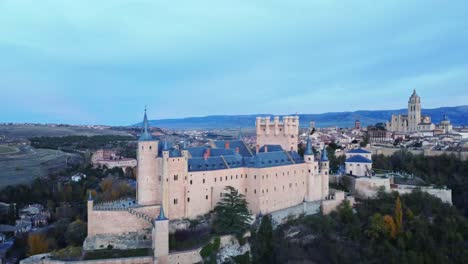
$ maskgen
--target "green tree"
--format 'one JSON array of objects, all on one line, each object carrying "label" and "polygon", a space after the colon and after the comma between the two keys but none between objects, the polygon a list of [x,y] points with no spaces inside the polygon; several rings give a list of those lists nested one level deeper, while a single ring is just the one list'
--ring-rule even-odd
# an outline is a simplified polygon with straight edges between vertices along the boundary
[{"label": "green tree", "polygon": [[386,228],[383,216],[379,213],[375,213],[369,220],[369,226],[367,230],[366,229],[366,234],[374,241],[379,239],[383,237],[384,236],[386,232]]},{"label": "green tree", "polygon": [[252,246],[252,253],[253,263],[263,263],[268,264],[274,262],[274,256],[273,231],[272,222],[270,216],[266,215],[263,217],[259,228],[255,235],[255,241]]},{"label": "green tree", "polygon": [[82,244],[86,236],[87,232],[87,228],[85,223],[79,219],[70,224],[67,228],[65,235],[65,239],[68,244],[77,246]]},{"label": "green tree", "polygon": [[223,195],[222,199],[219,201],[214,210],[215,215],[214,216],[213,227],[215,231],[219,234],[236,234],[239,238],[249,229],[249,223],[251,218],[244,195],[240,194],[233,186],[228,186],[224,188],[226,191]]}]

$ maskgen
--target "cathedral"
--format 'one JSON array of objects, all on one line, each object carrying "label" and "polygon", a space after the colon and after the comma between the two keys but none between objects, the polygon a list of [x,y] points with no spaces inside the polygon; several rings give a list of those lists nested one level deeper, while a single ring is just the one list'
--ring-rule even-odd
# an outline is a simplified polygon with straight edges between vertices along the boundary
[{"label": "cathedral", "polygon": [[431,131],[435,130],[435,125],[431,121],[431,116],[425,116],[421,114],[421,98],[417,95],[416,90],[413,90],[413,93],[410,97],[408,103],[408,111],[407,115],[392,115],[391,120],[386,122],[386,129],[391,132],[410,133],[416,132]]},{"label": "cathedral", "polygon": [[155,251],[154,255],[163,259],[168,253],[168,232],[169,220],[184,219],[192,219],[212,211],[223,195],[226,186],[232,186],[245,196],[249,209],[253,215],[266,214],[292,207],[307,202],[321,202],[329,197],[329,163],[325,149],[318,156],[314,155],[309,137],[303,158],[297,152],[299,129],[299,116],[287,116],[280,120],[279,116],[273,119],[260,117],[256,119],[257,146],[251,149],[245,144],[241,135],[235,140],[211,141],[209,145],[195,147],[171,146],[154,138],[150,133],[147,116],[145,111],[143,123],[143,130],[138,140],[137,161],[137,175],[136,198],[96,204],[90,196],[88,203],[88,236],[84,244],[84,249],[93,250],[111,246],[117,249],[154,247]]}]

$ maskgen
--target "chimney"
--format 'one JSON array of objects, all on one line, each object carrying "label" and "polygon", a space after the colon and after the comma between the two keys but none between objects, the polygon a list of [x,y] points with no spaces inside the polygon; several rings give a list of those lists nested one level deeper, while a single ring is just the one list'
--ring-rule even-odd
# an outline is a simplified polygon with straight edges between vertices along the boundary
[{"label": "chimney", "polygon": [[266,145],[264,145],[264,151],[265,153],[268,152],[268,146]]},{"label": "chimney", "polygon": [[256,146],[256,151],[257,155],[259,152],[259,148],[260,148],[258,144]]},{"label": "chimney", "polygon": [[210,154],[211,149],[209,148],[208,147],[205,151],[204,155],[204,159],[207,160],[210,156],[211,152]]},{"label": "chimney", "polygon": [[237,147],[236,146],[235,151],[238,155],[239,151],[239,148]]},{"label": "chimney", "polygon": [[230,142],[229,141],[225,141],[225,149],[229,149],[230,147]]}]

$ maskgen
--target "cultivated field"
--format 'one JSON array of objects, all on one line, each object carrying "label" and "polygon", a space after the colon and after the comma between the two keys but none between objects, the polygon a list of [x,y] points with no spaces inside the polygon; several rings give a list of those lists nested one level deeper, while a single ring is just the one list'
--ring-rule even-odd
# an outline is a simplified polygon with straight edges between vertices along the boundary
[{"label": "cultivated field", "polygon": [[6,136],[6,138],[21,138],[26,139],[26,138],[46,136],[49,137],[65,136],[74,135],[83,135],[87,136],[102,135],[120,135],[125,136],[130,135],[126,132],[107,128],[103,129],[90,128],[77,126],[56,126],[56,127],[41,125],[0,125],[0,136]]},{"label": "cultivated field", "polygon": [[67,153],[61,151],[46,149],[35,149],[28,146],[21,146],[18,153],[10,154],[6,154],[0,155],[0,189],[8,185],[12,185],[31,182],[34,178],[46,176],[50,173],[58,172],[67,167],[67,165],[74,164],[82,162],[82,159],[80,155]]},{"label": "cultivated field", "polygon": [[15,147],[6,145],[0,145],[0,155],[12,154],[15,153],[19,152],[19,149]]}]

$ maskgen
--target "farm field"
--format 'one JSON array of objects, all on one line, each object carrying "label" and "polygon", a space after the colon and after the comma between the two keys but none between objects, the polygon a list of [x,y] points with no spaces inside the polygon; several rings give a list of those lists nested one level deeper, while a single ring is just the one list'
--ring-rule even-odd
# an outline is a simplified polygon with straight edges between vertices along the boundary
[{"label": "farm field", "polygon": [[0,155],[12,154],[15,153],[19,152],[19,149],[15,147],[6,145],[0,145]]},{"label": "farm field", "polygon": [[41,125],[0,125],[0,136],[6,136],[6,138],[20,138],[41,137],[41,136],[54,137],[61,136],[78,135],[92,136],[97,135],[119,135],[126,136],[130,134],[128,132],[122,131],[107,128],[103,129],[90,128],[86,127],[76,126],[56,126],[56,127]]},{"label": "farm field", "polygon": [[36,178],[46,176],[50,173],[58,172],[66,168],[67,165],[81,163],[83,158],[77,154],[66,153],[61,151],[46,149],[35,149],[28,146],[21,146],[18,153],[10,154],[4,154],[0,155],[0,189],[8,185],[22,184],[27,183]]}]

